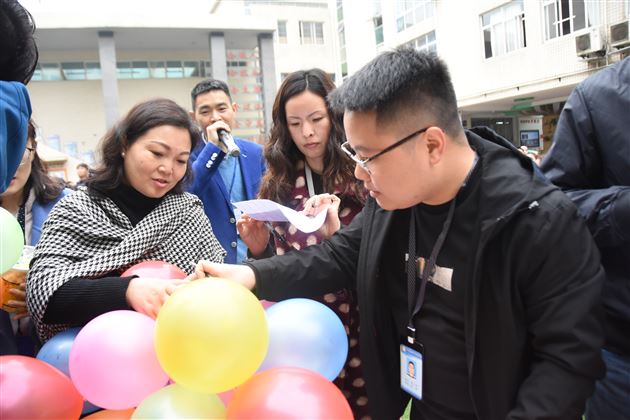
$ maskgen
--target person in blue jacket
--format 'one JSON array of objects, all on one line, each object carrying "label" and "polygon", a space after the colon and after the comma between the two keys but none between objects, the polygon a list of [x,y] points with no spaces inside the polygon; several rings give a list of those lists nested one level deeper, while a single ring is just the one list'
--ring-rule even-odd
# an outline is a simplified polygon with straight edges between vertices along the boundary
[{"label": "person in blue jacket", "polygon": [[[66,188],[62,180],[52,178],[47,174],[45,165],[37,153],[37,145],[35,123],[31,120],[28,124],[28,136],[27,145],[15,174],[4,193],[0,194],[0,206],[14,215],[18,220],[24,233],[26,245],[35,246],[41,234],[42,227],[54,205],[72,191]],[[15,300],[9,301],[10,305],[20,308],[13,314],[15,319],[11,322],[8,312],[0,310],[0,328],[7,338],[15,344],[12,352],[33,356],[36,345],[36,341],[31,333],[32,327],[26,307],[24,289],[26,284],[22,284],[22,290],[11,289]]]},{"label": "person in blue jacket", "polygon": [[554,136],[553,146],[542,162],[542,169],[547,177],[567,194],[578,208],[593,235],[602,257],[602,262],[606,275],[603,293],[603,300],[606,317],[604,327],[606,341],[602,350],[602,355],[607,368],[606,377],[597,383],[595,393],[587,404],[585,419],[628,419],[630,414],[630,134],[630,57],[621,62],[599,71],[578,85],[568,99],[561,113]]},{"label": "person in blue jacket", "polygon": [[[38,56],[38,52],[34,37],[35,25],[31,15],[15,0],[0,0],[0,52],[0,117],[0,194],[6,189],[18,166],[25,148],[27,139],[27,125],[31,115],[31,105],[26,85],[31,78],[36,67]],[[11,339],[12,333],[11,328],[5,329],[6,323],[10,321],[8,316],[0,315],[0,355],[16,353],[15,344]]]},{"label": "person in blue jacket", "polygon": [[31,113],[31,107],[28,92],[25,86],[33,75],[38,60],[38,52],[33,35],[35,30],[35,24],[29,12],[20,5],[17,0],[0,0],[0,52],[0,113],[0,193],[6,189],[14,174],[22,157],[27,138],[27,126]]},{"label": "person in blue jacket", "polygon": [[237,234],[233,202],[255,199],[258,192],[261,178],[265,171],[265,166],[261,145],[235,137],[234,142],[240,149],[240,156],[234,157],[226,154],[226,146],[219,141],[217,130],[232,131],[236,118],[237,104],[233,102],[227,84],[222,81],[214,79],[207,79],[197,84],[191,92],[192,106],[191,117],[195,120],[202,130],[203,141],[198,143],[191,155],[194,180],[189,190],[200,198],[215,235],[227,253],[224,262],[239,263],[247,258],[247,247]]}]

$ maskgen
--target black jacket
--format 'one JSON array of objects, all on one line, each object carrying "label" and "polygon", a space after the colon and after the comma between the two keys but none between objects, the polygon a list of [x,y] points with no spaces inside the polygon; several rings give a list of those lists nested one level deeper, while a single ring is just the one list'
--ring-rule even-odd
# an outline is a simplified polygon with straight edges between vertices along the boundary
[{"label": "black jacket", "polygon": [[554,136],[554,144],[542,163],[542,168],[550,180],[564,190],[576,205],[589,226],[602,255],[602,264],[606,272],[606,281],[604,287],[604,305],[606,313],[606,348],[630,357],[630,57],[621,62],[598,72],[581,83],[570,96],[562,112]]},{"label": "black jacket", "polygon": [[[599,304],[603,274],[597,249],[577,210],[564,194],[536,174],[532,161],[489,130],[479,131],[488,141],[471,132],[466,135],[480,157],[481,172],[479,220],[475,220],[478,240],[471,272],[465,306],[465,342],[471,394],[478,419],[568,419],[581,417],[586,399],[593,391],[595,380],[603,375],[603,366],[599,354],[602,341]],[[375,419],[394,419],[400,416],[409,397],[400,390],[398,339],[390,308],[382,303],[386,292],[378,272],[387,270],[388,262],[379,260],[393,213],[380,208],[374,200],[369,200],[364,209],[349,226],[341,230],[329,240],[301,251],[252,263],[255,272],[259,296],[272,300],[319,294],[345,287],[356,287],[361,315],[361,348],[370,406]]]}]

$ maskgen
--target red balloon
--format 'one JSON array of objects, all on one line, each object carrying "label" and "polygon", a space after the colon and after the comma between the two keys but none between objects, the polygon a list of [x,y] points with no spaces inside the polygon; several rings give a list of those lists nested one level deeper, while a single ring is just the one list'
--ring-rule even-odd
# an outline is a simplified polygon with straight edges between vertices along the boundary
[{"label": "red balloon", "polygon": [[353,420],[353,415],[349,405],[342,393],[335,385],[320,374],[302,368],[273,368],[259,373],[237,388],[227,408],[227,419],[264,419],[268,418],[279,419],[326,419]]},{"label": "red balloon", "polygon": [[0,418],[4,420],[15,419],[78,419],[81,415],[83,404],[83,399],[69,378],[49,364],[34,358],[10,355],[12,356],[0,356]]},{"label": "red balloon", "polygon": [[129,268],[121,274],[121,277],[126,277],[135,275],[139,277],[149,277],[167,279],[183,279],[188,275],[174,264],[162,261],[144,261]]}]

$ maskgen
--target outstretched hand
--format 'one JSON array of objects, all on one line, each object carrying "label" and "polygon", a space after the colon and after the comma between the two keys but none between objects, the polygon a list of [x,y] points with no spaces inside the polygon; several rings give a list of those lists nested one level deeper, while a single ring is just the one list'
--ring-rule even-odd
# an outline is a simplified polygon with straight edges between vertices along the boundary
[{"label": "outstretched hand", "polygon": [[255,276],[254,272],[249,266],[245,265],[227,264],[215,263],[203,260],[198,262],[195,268],[195,272],[187,277],[185,280],[190,281],[211,277],[216,277],[228,279],[236,282],[251,290],[253,290],[255,286]]}]

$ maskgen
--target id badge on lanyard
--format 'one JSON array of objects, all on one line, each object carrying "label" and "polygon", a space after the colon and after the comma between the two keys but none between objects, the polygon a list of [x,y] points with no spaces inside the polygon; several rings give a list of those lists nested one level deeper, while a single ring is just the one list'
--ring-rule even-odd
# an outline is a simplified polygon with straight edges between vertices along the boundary
[{"label": "id badge on lanyard", "polygon": [[401,388],[410,395],[418,400],[422,400],[423,355],[424,350],[421,344],[414,342],[411,344],[407,338],[403,338],[400,347],[400,378]]},{"label": "id badge on lanyard", "polygon": [[[416,332],[413,322],[414,317],[418,314],[422,306],[426,289],[426,285],[435,268],[437,256],[443,245],[454,215],[455,205],[455,199],[453,199],[443,228],[436,241],[427,264],[423,266],[422,273],[417,273],[415,233],[415,208],[412,209],[410,220],[409,248],[406,256],[407,264],[408,305],[409,317],[406,336],[402,338],[400,345],[400,383],[403,390],[418,400],[422,400],[424,351],[423,345],[416,340]],[[420,286],[416,295],[416,282],[417,274],[420,274]]]}]

